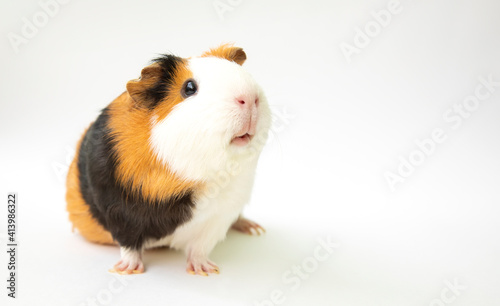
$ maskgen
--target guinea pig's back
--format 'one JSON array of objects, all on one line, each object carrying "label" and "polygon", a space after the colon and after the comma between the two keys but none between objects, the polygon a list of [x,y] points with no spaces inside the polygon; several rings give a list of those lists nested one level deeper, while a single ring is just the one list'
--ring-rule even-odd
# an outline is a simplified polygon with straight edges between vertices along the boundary
[{"label": "guinea pig's back", "polygon": [[79,171],[77,166],[78,162],[81,143],[88,130],[83,135],[77,147],[76,154],[69,168],[66,184],[67,190],[66,194],[67,210],[69,213],[69,218],[73,225],[73,229],[77,229],[80,234],[88,240],[95,243],[106,244],[116,244],[113,239],[111,234],[100,225],[91,214],[90,209],[88,205],[83,198],[81,193],[80,186]]}]

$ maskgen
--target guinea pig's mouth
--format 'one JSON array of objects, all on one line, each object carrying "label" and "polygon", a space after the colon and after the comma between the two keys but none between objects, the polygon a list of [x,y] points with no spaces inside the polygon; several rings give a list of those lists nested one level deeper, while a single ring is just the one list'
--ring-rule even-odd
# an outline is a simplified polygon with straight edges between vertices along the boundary
[{"label": "guinea pig's mouth", "polygon": [[236,136],[231,140],[231,144],[238,146],[243,146],[247,145],[252,139],[253,137],[254,136],[247,133],[244,134],[240,136]]}]

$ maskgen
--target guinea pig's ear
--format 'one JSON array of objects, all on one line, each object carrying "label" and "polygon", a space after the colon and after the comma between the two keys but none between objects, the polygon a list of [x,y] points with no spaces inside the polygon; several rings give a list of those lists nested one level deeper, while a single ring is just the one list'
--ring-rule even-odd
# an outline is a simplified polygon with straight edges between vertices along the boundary
[{"label": "guinea pig's ear", "polygon": [[208,57],[212,56],[221,58],[226,59],[230,61],[236,62],[237,64],[242,65],[245,61],[247,58],[245,53],[242,48],[236,47],[235,47],[231,44],[224,44],[207,52],[206,52],[201,55],[201,57]]},{"label": "guinea pig's ear", "polygon": [[162,73],[162,67],[158,63],[154,63],[142,69],[141,73],[141,77],[138,79],[132,80],[127,83],[126,88],[130,96],[136,103],[148,106],[154,104],[155,97],[151,96],[151,89],[157,85],[160,80]]}]

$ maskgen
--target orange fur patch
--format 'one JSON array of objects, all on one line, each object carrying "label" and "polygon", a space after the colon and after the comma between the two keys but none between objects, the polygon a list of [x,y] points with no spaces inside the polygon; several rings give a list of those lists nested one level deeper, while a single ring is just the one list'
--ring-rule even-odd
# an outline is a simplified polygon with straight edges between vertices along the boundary
[{"label": "orange fur patch", "polygon": [[224,44],[216,48],[213,48],[208,51],[203,53],[200,57],[209,57],[211,56],[220,58],[235,62],[240,65],[244,63],[246,59],[246,55],[242,48],[235,47],[231,44]]},{"label": "orange fur patch", "polygon": [[[166,200],[174,196],[181,196],[188,191],[200,186],[192,182],[181,179],[156,158],[150,146],[150,138],[153,115],[157,121],[164,119],[170,113],[174,106],[184,100],[180,93],[185,81],[193,76],[191,72],[185,65],[180,65],[175,72],[168,97],[159,104],[154,113],[145,107],[141,107],[139,101],[134,101],[127,91],[121,95],[110,104],[109,109],[110,114],[109,121],[109,127],[114,138],[118,161],[116,175],[120,183],[134,193],[139,194],[151,202]],[[88,205],[83,198],[80,190],[79,171],[77,166],[78,158],[78,153],[71,164],[68,173],[66,184],[67,190],[66,194],[67,208],[70,220],[81,235],[88,240],[96,243],[117,245],[112,236],[92,215]],[[153,85],[157,79],[155,75],[146,75],[158,71],[154,69],[146,69],[145,78],[132,82],[136,83],[130,88],[139,91],[141,87],[146,88]],[[79,152],[83,136],[77,146],[77,152]],[[136,99],[141,95],[133,95]],[[143,82],[137,87],[138,82]]]},{"label": "orange fur patch", "polygon": [[111,244],[116,245],[116,243],[109,232],[103,228],[91,214],[89,206],[84,200],[80,191],[79,176],[79,171],[77,166],[78,154],[83,137],[82,137],[77,147],[77,153],[70,166],[68,173],[66,184],[67,190],[66,194],[67,210],[69,213],[69,218],[73,225],[83,237],[92,242],[103,244]]},{"label": "orange fur patch", "polygon": [[123,94],[110,104],[109,127],[114,140],[114,147],[117,152],[118,163],[116,167],[116,175],[121,184],[135,193],[141,195],[149,201],[159,201],[166,200],[174,196],[181,196],[197,187],[196,183],[184,180],[175,175],[169,168],[156,158],[150,144],[150,139],[153,117],[157,121],[161,120],[167,116],[174,106],[183,101],[180,91],[185,81],[193,75],[185,65],[180,65],[174,74],[173,81],[167,98],[160,102],[154,111],[137,105],[127,92]]}]

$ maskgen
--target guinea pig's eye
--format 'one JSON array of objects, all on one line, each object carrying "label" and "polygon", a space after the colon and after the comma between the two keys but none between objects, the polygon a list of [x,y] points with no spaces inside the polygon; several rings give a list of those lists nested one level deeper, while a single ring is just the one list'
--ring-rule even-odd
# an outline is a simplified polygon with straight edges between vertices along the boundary
[{"label": "guinea pig's eye", "polygon": [[186,98],[193,95],[197,93],[197,85],[195,81],[191,79],[188,79],[184,84],[181,93],[184,98]]}]

